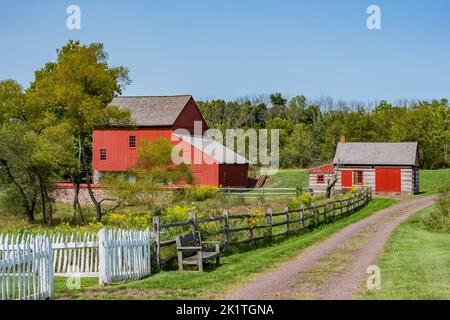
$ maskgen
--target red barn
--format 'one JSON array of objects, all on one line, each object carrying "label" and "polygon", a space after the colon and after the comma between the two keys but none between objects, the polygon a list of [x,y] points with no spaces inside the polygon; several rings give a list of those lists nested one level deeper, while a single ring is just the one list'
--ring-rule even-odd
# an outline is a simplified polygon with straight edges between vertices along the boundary
[{"label": "red barn", "polygon": [[[207,125],[192,96],[155,96],[133,97],[115,97],[110,104],[130,111],[136,127],[132,129],[114,127],[106,129],[95,129],[93,135],[93,160],[94,182],[98,182],[105,172],[125,172],[137,164],[137,146],[141,140],[152,140],[163,137],[169,140],[178,139],[178,143],[183,144],[183,150],[188,152],[183,152],[183,159],[192,159],[200,155],[203,159],[202,163],[193,162],[191,166],[196,183],[217,186],[225,186],[246,187],[248,178],[248,160],[222,145],[202,136],[207,129]],[[175,133],[176,129],[185,129],[184,134]],[[199,129],[194,133],[194,125]]]}]

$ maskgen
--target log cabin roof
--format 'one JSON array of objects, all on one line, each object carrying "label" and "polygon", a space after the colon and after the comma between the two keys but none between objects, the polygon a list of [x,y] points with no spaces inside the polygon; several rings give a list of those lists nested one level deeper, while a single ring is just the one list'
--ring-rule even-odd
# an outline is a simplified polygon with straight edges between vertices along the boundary
[{"label": "log cabin roof", "polygon": [[333,162],[334,164],[347,165],[394,165],[415,166],[419,166],[418,151],[418,142],[379,143],[359,143],[361,142],[349,143],[338,143],[336,153]]},{"label": "log cabin roof", "polygon": [[131,114],[131,119],[135,122],[137,126],[172,126],[192,96],[188,95],[181,95],[179,96],[125,96],[115,97],[110,104],[120,108],[130,110]]}]

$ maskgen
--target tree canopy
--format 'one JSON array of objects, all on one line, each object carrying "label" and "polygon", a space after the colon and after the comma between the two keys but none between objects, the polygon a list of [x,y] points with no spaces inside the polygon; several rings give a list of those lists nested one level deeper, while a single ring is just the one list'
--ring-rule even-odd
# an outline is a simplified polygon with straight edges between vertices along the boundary
[{"label": "tree canopy", "polygon": [[337,143],[341,135],[345,135],[348,142],[398,142],[415,141],[419,142],[421,163],[424,168],[434,168],[450,166],[449,148],[450,138],[449,120],[450,116],[450,108],[447,99],[415,102],[407,104],[394,105],[382,100],[374,106],[361,103],[349,103],[342,101],[335,102],[331,99],[322,99],[318,101],[310,101],[303,95],[296,96],[289,100],[285,98],[279,93],[271,94],[269,101],[244,99],[240,101],[226,101],[222,100],[202,101],[197,102],[210,128],[242,128],[246,129],[251,128],[257,129],[266,128],[280,130],[280,161],[282,167],[305,167],[332,160]]}]

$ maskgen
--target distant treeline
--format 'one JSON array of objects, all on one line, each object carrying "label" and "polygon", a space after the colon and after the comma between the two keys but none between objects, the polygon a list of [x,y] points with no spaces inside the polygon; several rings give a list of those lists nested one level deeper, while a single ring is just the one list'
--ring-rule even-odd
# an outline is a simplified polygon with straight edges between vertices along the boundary
[{"label": "distant treeline", "polygon": [[419,142],[422,167],[427,168],[449,167],[450,163],[449,151],[450,137],[450,107],[447,99],[428,101],[404,101],[394,104],[382,101],[373,104],[341,101],[335,103],[329,97],[310,102],[305,96],[297,96],[289,100],[285,98],[279,93],[274,93],[267,98],[241,99],[234,101],[215,100],[198,102],[199,107],[210,128],[215,128],[223,130],[233,128],[280,129],[280,165],[285,168],[296,167],[307,167],[318,163],[331,161],[334,155],[336,145],[341,135],[345,135],[347,142],[398,142],[415,141]]}]

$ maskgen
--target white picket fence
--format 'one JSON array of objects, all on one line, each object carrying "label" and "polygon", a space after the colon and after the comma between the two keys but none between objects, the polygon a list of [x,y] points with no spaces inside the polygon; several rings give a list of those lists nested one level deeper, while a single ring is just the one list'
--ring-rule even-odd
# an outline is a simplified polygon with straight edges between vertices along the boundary
[{"label": "white picket fence", "polygon": [[51,299],[53,295],[53,279],[52,256],[52,248],[51,241],[45,237],[18,236],[14,237],[6,235],[0,235],[0,287],[1,300],[30,300]]},{"label": "white picket fence", "polygon": [[96,234],[90,234],[86,233],[82,235],[73,233],[74,234],[68,235],[59,234],[51,236],[53,255],[53,266],[55,275],[62,276],[75,275],[82,277],[98,277],[98,271],[99,262],[98,251],[98,243]]},{"label": "white picket fence", "polygon": [[53,295],[53,281],[54,275],[88,277],[98,276],[100,285],[109,284],[116,282],[139,279],[151,274],[151,249],[150,245],[151,235],[150,230],[140,231],[108,230],[104,228],[97,234],[72,235],[30,236],[22,236],[0,235],[0,288],[1,300],[51,299]]},{"label": "white picket fence", "polygon": [[103,285],[110,284],[114,282],[139,279],[151,274],[151,262],[150,255],[151,249],[150,245],[151,237],[149,230],[143,231],[133,231],[111,230],[102,229],[98,234],[99,252],[99,283]]}]

